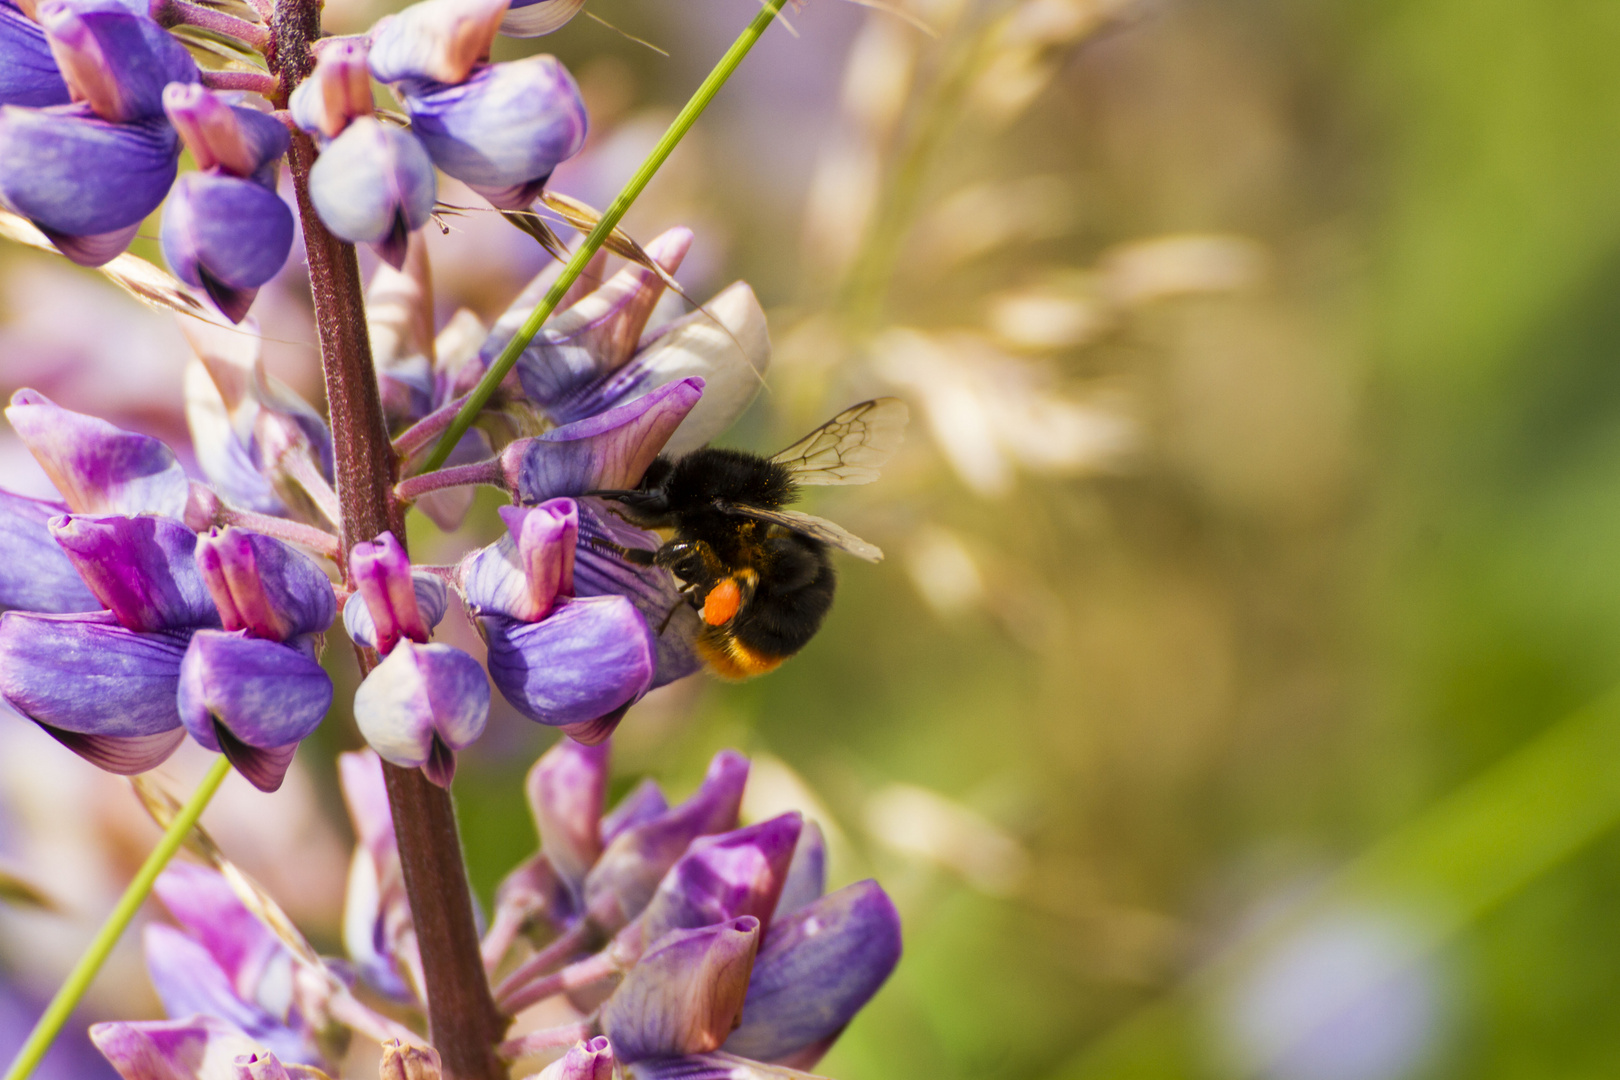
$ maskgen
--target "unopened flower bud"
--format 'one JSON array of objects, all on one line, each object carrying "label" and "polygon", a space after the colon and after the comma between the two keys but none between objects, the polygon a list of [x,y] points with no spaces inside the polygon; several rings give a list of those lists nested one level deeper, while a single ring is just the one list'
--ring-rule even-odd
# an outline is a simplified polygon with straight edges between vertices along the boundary
[{"label": "unopened flower bud", "polygon": [[234,1076],[235,1080],[291,1080],[289,1073],[273,1053],[265,1052],[238,1056],[233,1062]]},{"label": "unopened flower bud", "polygon": [[440,1080],[442,1071],[440,1055],[433,1047],[401,1044],[397,1039],[383,1043],[383,1055],[379,1071],[379,1080]]},{"label": "unopened flower bud", "polygon": [[486,59],[507,8],[507,0],[422,0],[383,20],[374,29],[369,61],[372,72],[380,82],[393,83],[407,79],[427,79],[447,84],[462,83],[480,60]]},{"label": "unopened flower bud", "polygon": [[64,515],[50,521],[51,533],[97,598],[126,629],[142,633],[218,625],[219,616],[194,561],[196,535],[180,521],[159,516],[123,516]]},{"label": "unopened flower bud", "polygon": [[426,574],[413,574],[405,552],[392,533],[383,533],[374,541],[356,544],[349,554],[349,569],[357,591],[345,607],[345,624],[352,637],[386,656],[402,638],[426,644],[434,627],[443,616],[447,603],[443,582]]},{"label": "unopened flower bud", "polygon": [[475,742],[487,723],[490,698],[488,682],[479,663],[467,653],[447,645],[402,641],[364,680],[354,696],[355,722],[368,743],[387,761],[404,768],[423,768],[425,775],[440,787],[448,787],[454,773],[454,752]]},{"label": "unopened flower bud", "polygon": [[436,196],[436,178],[432,160],[415,134],[369,117],[357,117],[323,150],[311,170],[309,182],[310,197],[325,226],[341,239],[372,244],[380,256],[397,268],[403,265],[409,233],[429,221]]},{"label": "unopened flower bud", "polygon": [[311,75],[294,90],[289,100],[289,112],[300,129],[325,139],[337,138],[354,118],[372,116],[374,109],[368,60],[368,42],[362,37],[325,39],[316,47],[316,63]]},{"label": "unopened flower bud", "polygon": [[601,1035],[575,1045],[561,1058],[547,1066],[533,1080],[612,1080],[614,1073],[614,1054],[608,1039]]}]

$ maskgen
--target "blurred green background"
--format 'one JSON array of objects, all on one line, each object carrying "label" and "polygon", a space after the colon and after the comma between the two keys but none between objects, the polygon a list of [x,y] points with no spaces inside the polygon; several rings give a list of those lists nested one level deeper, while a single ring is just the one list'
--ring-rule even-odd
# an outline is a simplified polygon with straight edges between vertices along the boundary
[{"label": "blurred green background", "polygon": [[[895,977],[819,1069],[844,1080],[1251,1076],[1306,1080],[1614,1075],[1619,1068],[1620,844],[1620,396],[1620,4],[1589,0],[1510,5],[1489,0],[904,0],[896,13],[810,0],[768,37],[626,222],[638,239],[686,222],[700,239],[682,279],[698,298],[744,277],[768,308],[776,351],[767,392],[725,441],[769,452],[860,397],[895,392],[913,404],[911,438],[880,483],[810,503],[889,551],[880,567],[843,563],[840,599],[820,637],[779,672],[740,686],[694,679],[636,706],[616,742],[617,786],[654,774],[681,795],[722,745],[756,754],[754,810],[808,800],[833,836],[835,884],[875,874],[898,898],[908,950]],[[594,119],[588,161],[558,171],[558,186],[602,206],[755,6],[745,0],[593,0],[590,11],[670,53],[667,58],[584,18],[543,43],[578,74]],[[474,882],[483,896],[534,845],[520,780],[547,737],[508,715],[464,762],[455,784]],[[455,258],[436,264],[441,305],[498,313],[522,278]],[[489,500],[457,541],[416,519],[413,552],[489,539],[496,527]],[[363,29],[381,8],[332,5],[329,29]],[[307,354],[287,349],[279,373],[318,394]]]}]

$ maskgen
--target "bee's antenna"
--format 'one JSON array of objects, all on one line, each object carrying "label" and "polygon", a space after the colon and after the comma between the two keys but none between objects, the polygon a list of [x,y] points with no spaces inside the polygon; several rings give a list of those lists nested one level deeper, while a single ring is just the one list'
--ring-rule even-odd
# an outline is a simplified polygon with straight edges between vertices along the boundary
[{"label": "bee's antenna", "polygon": [[588,497],[592,496],[614,498],[621,498],[639,493],[634,490],[602,489],[584,492],[581,497]]}]

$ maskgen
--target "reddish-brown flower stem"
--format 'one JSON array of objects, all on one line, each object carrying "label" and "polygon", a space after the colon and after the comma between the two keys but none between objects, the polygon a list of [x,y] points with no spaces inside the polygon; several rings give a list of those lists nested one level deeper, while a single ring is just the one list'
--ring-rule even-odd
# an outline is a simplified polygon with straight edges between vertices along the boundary
[{"label": "reddish-brown flower stem", "polygon": [[221,505],[214,515],[214,523],[223,526],[234,525],[307,547],[336,562],[341,554],[338,538],[322,529],[286,519]]},{"label": "reddish-brown flower stem", "polygon": [[483,484],[502,487],[503,476],[500,459],[493,458],[486,461],[443,469],[408,478],[396,485],[395,492],[398,498],[407,502],[412,502],[431,492],[451,487]]},{"label": "reddish-brown flower stem", "polygon": [[569,1047],[598,1033],[599,1029],[594,1018],[575,1023],[532,1032],[501,1044],[497,1052],[502,1058],[510,1061],[532,1054]]},{"label": "reddish-brown flower stem", "polygon": [[621,969],[609,956],[609,950],[575,962],[558,971],[535,980],[509,994],[500,994],[499,1001],[501,1007],[514,1014],[553,995],[587,986],[619,973]]},{"label": "reddish-brown flower stem", "polygon": [[452,423],[470,396],[470,392],[458,397],[424,417],[395,438],[393,445],[396,452],[402,460],[426,446]]},{"label": "reddish-brown flower stem", "polygon": [[273,76],[256,72],[224,71],[202,71],[201,76],[202,83],[211,89],[229,91],[245,91],[259,94],[267,99],[273,99],[279,94],[280,81]]},{"label": "reddish-brown flower stem", "polygon": [[255,50],[263,51],[269,45],[270,31],[268,27],[186,0],[162,0],[154,8],[153,17],[165,26],[189,24],[237,39]]},{"label": "reddish-brown flower stem", "polygon": [[528,984],[567,962],[591,945],[598,932],[588,920],[582,919],[571,928],[561,934],[507,975],[495,991],[499,999],[514,994]]},{"label": "reddish-brown flower stem", "polygon": [[[493,1050],[507,1024],[491,998],[484,971],[453,806],[448,793],[427,781],[420,771],[384,764],[384,773],[421,956],[431,1038],[448,1080],[503,1080],[505,1073]],[[340,502],[340,531],[345,549],[388,530],[404,542],[403,507],[391,495],[397,476],[369,346],[358,261],[353,246],[338,240],[323,226],[310,201],[307,179],[316,154],[309,139],[295,135],[289,157],[304,235],[333,437],[336,489]],[[319,37],[320,0],[280,0],[271,19],[273,38],[266,54],[281,83],[272,105],[285,108],[287,92],[308,76],[314,64],[310,45]],[[377,658],[363,651],[362,668],[369,671]]]}]

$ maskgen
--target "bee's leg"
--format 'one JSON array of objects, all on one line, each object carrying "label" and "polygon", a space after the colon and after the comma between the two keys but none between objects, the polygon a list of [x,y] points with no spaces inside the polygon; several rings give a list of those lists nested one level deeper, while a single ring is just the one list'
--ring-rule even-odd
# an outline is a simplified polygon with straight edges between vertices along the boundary
[{"label": "bee's leg", "polygon": [[594,548],[617,556],[625,561],[636,565],[648,567],[657,565],[658,551],[638,548],[631,548],[597,537],[587,538],[587,543]]}]

